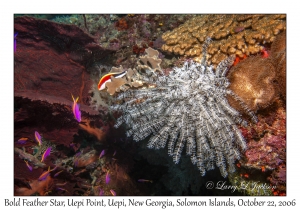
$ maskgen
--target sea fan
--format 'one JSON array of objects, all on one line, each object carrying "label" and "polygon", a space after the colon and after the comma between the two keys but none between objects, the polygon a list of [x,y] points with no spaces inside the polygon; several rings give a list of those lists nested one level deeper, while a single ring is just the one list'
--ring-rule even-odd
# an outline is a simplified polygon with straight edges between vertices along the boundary
[{"label": "sea fan", "polygon": [[235,57],[231,56],[219,63],[214,72],[213,66],[207,66],[206,59],[206,50],[211,39],[207,39],[203,46],[203,58],[200,64],[192,61],[186,61],[181,68],[175,67],[171,73],[167,76],[160,76],[149,67],[144,73],[139,72],[139,76],[143,74],[145,80],[153,88],[135,89],[131,89],[119,94],[117,98],[119,104],[112,107],[113,109],[120,111],[124,114],[118,119],[115,125],[116,129],[123,123],[127,123],[127,136],[133,136],[134,141],[141,141],[152,134],[147,147],[157,149],[164,148],[168,143],[168,153],[173,159],[176,164],[179,162],[183,148],[186,146],[186,152],[191,158],[192,163],[197,165],[203,177],[207,171],[214,169],[215,165],[219,168],[223,178],[235,171],[235,161],[240,158],[241,154],[246,148],[246,143],[242,135],[237,126],[238,123],[246,126],[246,121],[241,118],[241,114],[229,105],[226,96],[229,95],[239,102],[239,103],[252,118],[255,123],[257,120],[253,112],[249,110],[243,101],[228,88],[229,82],[225,76]]}]

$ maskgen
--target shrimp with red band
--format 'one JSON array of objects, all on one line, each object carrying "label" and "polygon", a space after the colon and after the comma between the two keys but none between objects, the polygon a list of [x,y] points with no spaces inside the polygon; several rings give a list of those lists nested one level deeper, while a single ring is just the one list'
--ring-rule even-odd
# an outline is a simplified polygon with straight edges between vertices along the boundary
[{"label": "shrimp with red band", "polygon": [[101,78],[98,84],[98,90],[104,90],[106,86],[107,81],[108,82],[111,82],[111,76],[114,76],[116,78],[121,78],[127,74],[127,69],[126,71],[115,73],[109,73],[105,75],[102,77]]}]

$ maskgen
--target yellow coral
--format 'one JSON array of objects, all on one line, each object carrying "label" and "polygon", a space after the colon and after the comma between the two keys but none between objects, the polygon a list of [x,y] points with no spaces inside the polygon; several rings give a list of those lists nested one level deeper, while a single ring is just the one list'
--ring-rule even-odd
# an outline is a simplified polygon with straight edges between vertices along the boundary
[{"label": "yellow coral", "polygon": [[255,54],[261,51],[263,47],[260,45],[267,43],[272,43],[274,40],[277,34],[286,29],[286,17],[284,14],[262,15],[257,14],[255,15],[208,15],[199,15],[189,20],[185,23],[172,31],[168,31],[161,36],[166,43],[162,46],[162,50],[171,53],[192,57],[197,61],[201,60],[202,54],[202,45],[207,36],[209,36],[214,40],[208,48],[208,62],[216,65],[226,57],[235,54],[236,56],[243,57],[245,53],[247,56]]}]

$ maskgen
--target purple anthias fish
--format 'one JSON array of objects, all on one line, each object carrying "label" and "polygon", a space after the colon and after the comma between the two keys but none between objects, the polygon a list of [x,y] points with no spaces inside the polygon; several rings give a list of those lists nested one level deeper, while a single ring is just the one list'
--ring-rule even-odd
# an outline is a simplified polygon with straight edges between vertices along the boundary
[{"label": "purple anthias fish", "polygon": [[100,188],[99,192],[99,196],[103,196],[104,194],[104,190]]},{"label": "purple anthias fish", "polygon": [[99,156],[99,160],[100,159],[105,155],[105,150],[102,150],[102,151]]},{"label": "purple anthias fish", "polygon": [[110,180],[110,178],[109,171],[107,171],[106,177],[105,182],[106,180],[106,184],[108,184]]},{"label": "purple anthias fish", "polygon": [[80,156],[82,152],[80,151],[76,153],[75,156],[75,157],[79,157]]},{"label": "purple anthias fish", "polygon": [[24,160],[24,161],[26,164],[26,165],[30,171],[32,171],[32,167],[29,165],[28,161]]},{"label": "purple anthias fish", "polygon": [[21,138],[17,141],[19,144],[23,144],[27,142],[28,140],[28,138],[24,137],[22,138]]},{"label": "purple anthias fish", "polygon": [[77,159],[75,160],[74,161],[74,167],[77,167],[78,165],[79,160]]},{"label": "purple anthias fish", "polygon": [[18,33],[17,31],[14,35],[14,51],[15,53],[17,49],[17,45],[16,38],[18,34]]},{"label": "purple anthias fish", "polygon": [[51,147],[48,147],[45,151],[42,156],[41,162],[45,162],[44,161],[46,158],[47,157],[50,155],[51,151]]},{"label": "purple anthias fish", "polygon": [[53,176],[55,177],[59,176],[58,175],[64,171],[65,170],[62,170],[58,172]]},{"label": "purple anthias fish", "polygon": [[35,132],[35,139],[38,143],[40,147],[42,143],[42,142],[40,134],[36,131]]},{"label": "purple anthias fish", "polygon": [[75,99],[74,98],[72,94],[73,103],[72,108],[72,109],[75,119],[79,122],[81,122],[81,111],[79,109],[80,106],[79,105],[77,102],[79,98],[78,96],[75,101]]}]

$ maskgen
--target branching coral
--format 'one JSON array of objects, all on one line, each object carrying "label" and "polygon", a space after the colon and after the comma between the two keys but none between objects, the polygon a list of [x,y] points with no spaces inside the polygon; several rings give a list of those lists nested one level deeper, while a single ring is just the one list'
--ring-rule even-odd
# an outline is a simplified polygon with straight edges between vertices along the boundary
[{"label": "branching coral", "polygon": [[[113,109],[123,112],[123,115],[117,121],[115,127],[119,127],[122,123],[126,123],[130,129],[126,132],[128,136],[133,136],[134,141],[139,141],[144,139],[152,134],[147,147],[157,149],[165,147],[168,141],[168,154],[172,156],[175,163],[179,163],[182,151],[185,145],[187,154],[191,157],[192,163],[197,165],[202,175],[205,175],[206,171],[213,169],[215,164],[220,170],[221,174],[225,177],[230,173],[235,171],[234,163],[236,159],[240,159],[241,154],[246,148],[246,143],[244,139],[236,125],[240,123],[245,125],[246,123],[240,116],[240,114],[228,104],[226,96],[231,95],[245,110],[250,115],[255,122],[256,118],[239,97],[232,91],[227,89],[229,82],[225,76],[228,69],[232,64],[234,60],[234,55],[219,63],[218,67],[213,72],[213,66],[208,66],[205,59],[200,63],[196,63],[192,61],[188,61],[184,63],[183,67],[174,69],[168,76],[158,76],[148,63],[148,68],[144,69],[145,73],[140,72],[144,82],[153,84],[152,88],[142,89],[132,89],[119,94],[118,98],[123,104],[113,106]],[[204,59],[209,40],[208,38],[203,47]]]},{"label": "branching coral", "polygon": [[257,15],[205,15],[197,16],[189,20],[185,23],[172,31],[164,33],[162,37],[166,44],[162,45],[162,50],[172,53],[194,57],[196,61],[202,60],[202,52],[201,46],[207,36],[211,36],[214,40],[208,49],[208,59],[212,64],[216,65],[229,55],[236,55],[242,58],[244,54],[248,55],[252,55],[259,52],[264,48],[260,45],[267,43],[272,43],[277,35],[286,28],[285,15]]}]

